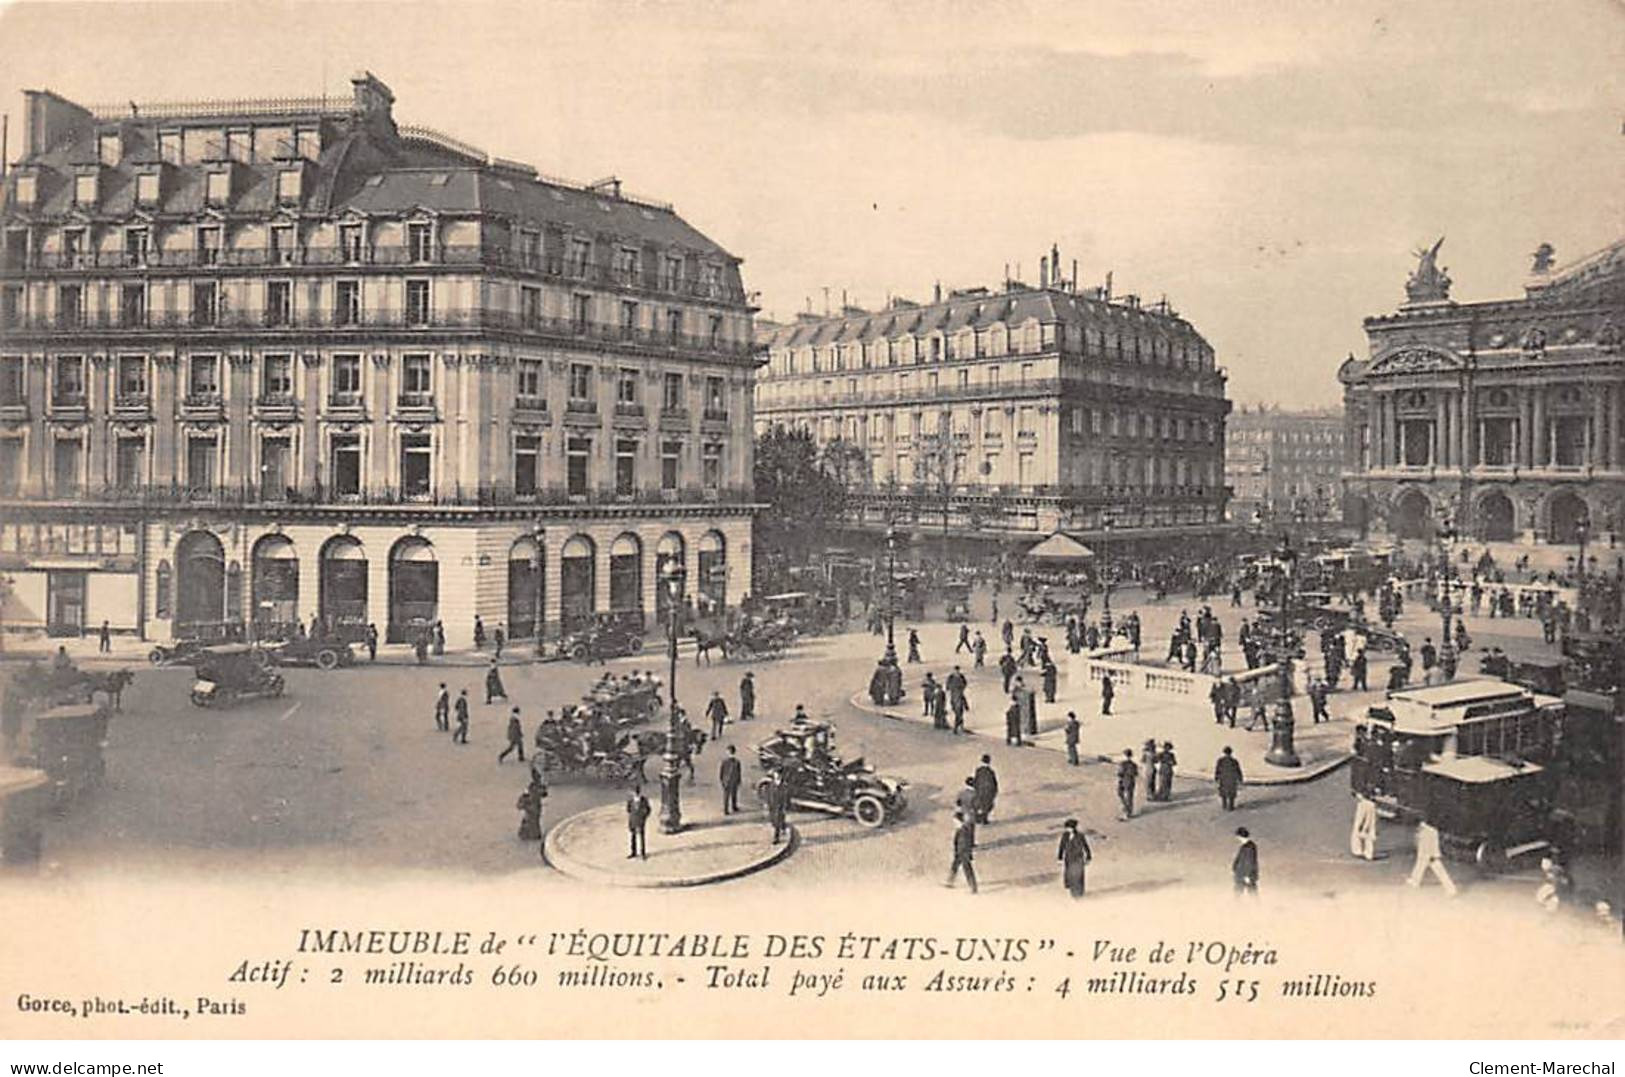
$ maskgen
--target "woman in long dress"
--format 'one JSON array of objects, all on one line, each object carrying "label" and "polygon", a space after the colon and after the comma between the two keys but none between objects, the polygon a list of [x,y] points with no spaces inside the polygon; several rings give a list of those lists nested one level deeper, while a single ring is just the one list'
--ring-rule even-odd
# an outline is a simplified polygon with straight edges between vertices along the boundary
[{"label": "woman in long dress", "polygon": [[1087,865],[1092,858],[1092,852],[1084,835],[1078,828],[1078,819],[1066,819],[1058,850],[1058,859],[1063,865],[1063,883],[1073,898],[1081,898],[1085,893]]}]

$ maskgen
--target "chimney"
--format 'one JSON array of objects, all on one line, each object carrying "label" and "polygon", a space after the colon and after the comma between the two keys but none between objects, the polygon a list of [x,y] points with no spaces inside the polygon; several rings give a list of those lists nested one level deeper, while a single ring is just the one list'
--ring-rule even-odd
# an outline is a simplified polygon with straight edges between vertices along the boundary
[{"label": "chimney", "polygon": [[1049,286],[1049,258],[1046,256],[1041,258],[1040,273],[1040,289],[1047,289]]},{"label": "chimney", "polygon": [[353,99],[353,111],[364,120],[379,118],[387,121],[391,119],[392,106],[395,100],[392,91],[370,71],[361,71],[352,77]]},{"label": "chimney", "polygon": [[942,301],[942,288],[941,288],[940,280],[934,284],[933,299],[933,304],[940,304]]},{"label": "chimney", "polygon": [[24,90],[26,102],[25,125],[23,143],[23,158],[27,159],[47,152],[71,138],[79,131],[94,125],[93,117],[87,110],[49,90]]},{"label": "chimney", "polygon": [[1069,284],[1070,290],[1075,293],[1077,288],[1078,274],[1078,270],[1077,259],[1072,259],[1072,272]]}]

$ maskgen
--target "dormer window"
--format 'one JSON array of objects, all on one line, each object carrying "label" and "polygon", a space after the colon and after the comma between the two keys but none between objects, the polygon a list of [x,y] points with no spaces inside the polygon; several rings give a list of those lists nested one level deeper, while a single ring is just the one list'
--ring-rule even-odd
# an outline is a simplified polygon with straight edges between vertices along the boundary
[{"label": "dormer window", "polygon": [[143,205],[155,205],[159,202],[160,194],[160,174],[156,171],[140,173],[137,177],[137,201]]},{"label": "dormer window", "polygon": [[76,175],[74,189],[74,200],[77,205],[84,206],[94,206],[97,201],[98,177],[96,172],[87,172]]},{"label": "dormer window", "polygon": [[37,189],[36,176],[30,172],[20,172],[16,175],[14,191],[17,203],[24,206],[32,206],[36,200]]},{"label": "dormer window", "polygon": [[223,170],[208,173],[207,177],[206,198],[209,203],[215,205],[223,205],[229,200],[231,175],[229,171]]},{"label": "dormer window", "polygon": [[229,160],[247,163],[252,161],[252,131],[231,131],[226,133],[225,144],[226,156]]},{"label": "dormer window", "polygon": [[319,131],[312,129],[304,129],[296,132],[296,138],[297,156],[311,161],[319,158],[321,150]]},{"label": "dormer window", "polygon": [[160,158],[163,162],[176,165],[182,164],[184,155],[182,133],[178,131],[165,131],[159,133],[159,152]]},{"label": "dormer window", "polygon": [[122,140],[117,131],[100,133],[98,144],[98,158],[101,164],[110,167],[115,167],[120,163],[122,154]]}]

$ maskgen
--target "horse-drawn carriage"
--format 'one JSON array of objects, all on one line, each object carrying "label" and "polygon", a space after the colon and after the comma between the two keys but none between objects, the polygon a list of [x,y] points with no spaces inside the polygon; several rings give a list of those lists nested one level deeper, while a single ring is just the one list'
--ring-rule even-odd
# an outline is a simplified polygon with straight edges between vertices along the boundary
[{"label": "horse-drawn carriage", "polygon": [[659,713],[663,706],[659,679],[641,672],[619,677],[606,672],[583,697],[585,707],[599,710],[612,724],[626,726],[645,723]]},{"label": "horse-drawn carriage", "polygon": [[1015,601],[1019,619],[1029,623],[1063,623],[1071,616],[1083,617],[1085,607],[1080,588],[1069,590],[1060,587],[1046,585],[1034,590],[1018,594]]},{"label": "horse-drawn carriage", "polygon": [[779,657],[798,637],[799,631],[789,618],[767,618],[745,615],[730,626],[720,618],[701,618],[691,623],[690,634],[696,643],[696,664],[703,658],[709,662],[712,649],[720,650],[724,659],[758,660]]},{"label": "horse-drawn carriage", "polygon": [[[535,745],[543,767],[556,772],[589,773],[594,777],[621,783],[647,780],[646,761],[651,756],[664,754],[668,735],[666,730],[631,731],[605,707],[589,704],[578,707],[566,707],[558,717],[545,720],[536,728]],[[685,742],[677,747],[679,758],[685,762],[692,778],[694,757],[702,750],[706,739],[704,733],[685,724]]]},{"label": "horse-drawn carriage", "polygon": [[[83,672],[68,662],[49,669],[32,663],[12,674],[0,712],[0,746],[14,755],[13,763],[43,771],[48,779],[41,794],[59,811],[102,782],[106,770],[104,754],[112,708],[120,692],[134,677],[126,669],[103,674]],[[97,692],[105,693],[106,701],[96,702]]]},{"label": "horse-drawn carriage", "polygon": [[972,588],[970,582],[959,580],[950,580],[941,585],[941,590],[945,605],[945,619],[949,621],[967,621],[970,617],[970,600]]}]

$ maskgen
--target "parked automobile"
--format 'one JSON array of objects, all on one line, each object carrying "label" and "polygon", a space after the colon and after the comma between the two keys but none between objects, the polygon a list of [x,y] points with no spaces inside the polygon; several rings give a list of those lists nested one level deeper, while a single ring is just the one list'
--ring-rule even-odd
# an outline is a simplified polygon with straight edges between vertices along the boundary
[{"label": "parked automobile", "polygon": [[270,654],[278,665],[291,666],[313,667],[326,671],[354,665],[357,659],[350,643],[334,640],[318,640],[307,638],[299,638],[284,642],[270,649]]},{"label": "parked automobile", "polygon": [[835,753],[835,725],[827,722],[800,721],[779,730],[773,737],[757,746],[759,763],[769,773],[758,782],[758,794],[765,804],[774,773],[781,773],[790,790],[791,805],[853,818],[865,827],[876,828],[895,820],[906,810],[906,781],[877,774],[859,758],[846,763]]},{"label": "parked automobile", "polygon": [[556,655],[582,661],[587,661],[629,656],[641,653],[644,645],[643,634],[625,622],[618,621],[609,615],[601,615],[594,622],[562,637],[557,646]]}]

